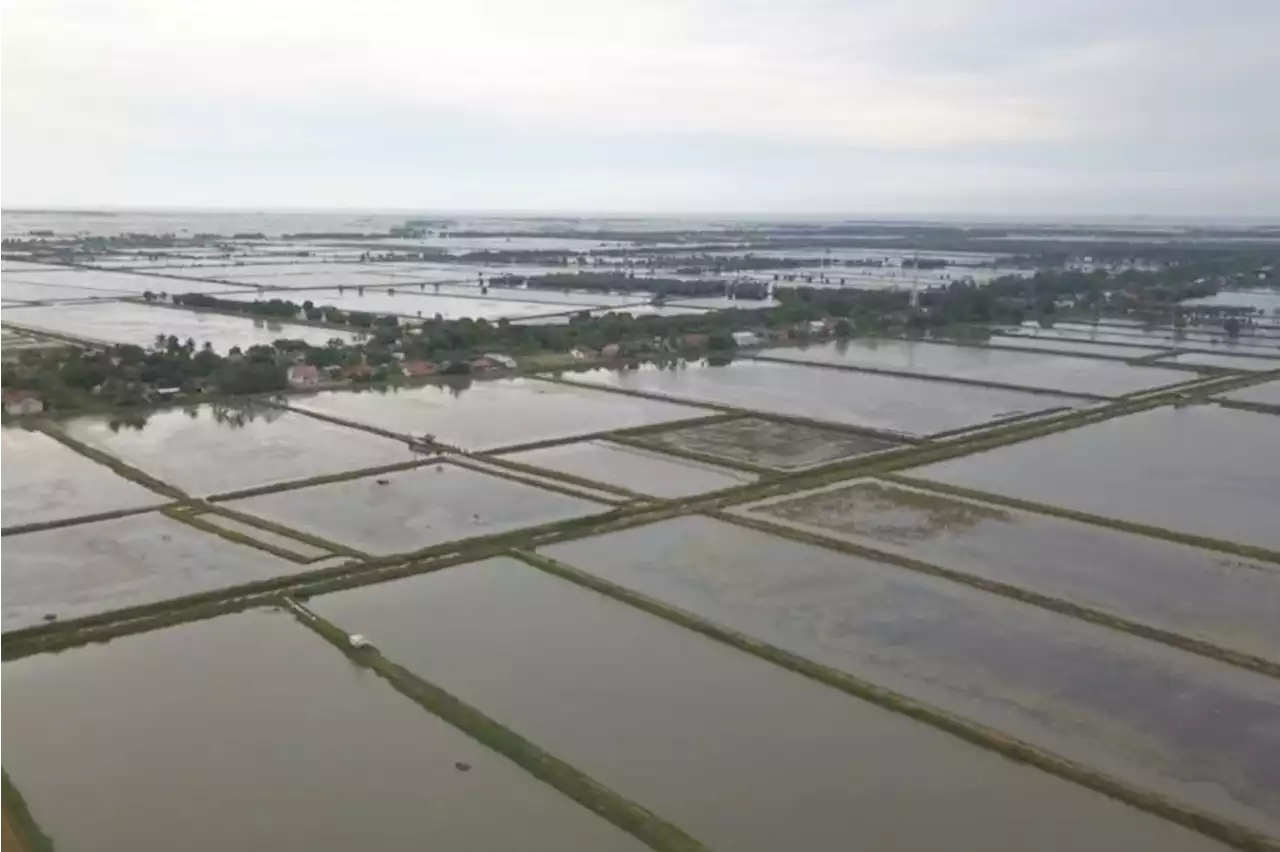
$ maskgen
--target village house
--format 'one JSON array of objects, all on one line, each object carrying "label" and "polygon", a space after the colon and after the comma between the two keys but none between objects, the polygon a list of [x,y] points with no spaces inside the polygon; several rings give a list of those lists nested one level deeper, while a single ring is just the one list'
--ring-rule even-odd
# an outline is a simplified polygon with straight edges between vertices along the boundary
[{"label": "village house", "polygon": [[516,369],[518,365],[516,360],[512,357],[504,354],[496,353],[485,353],[483,357],[491,362],[496,366],[508,369]]},{"label": "village house", "polygon": [[5,412],[12,416],[38,414],[44,412],[44,403],[38,394],[28,390],[17,389],[3,392],[3,403]]},{"label": "village house", "polygon": [[597,357],[598,353],[589,347],[581,346],[576,346],[570,352],[570,356],[576,360],[589,360]]},{"label": "village house", "polygon": [[684,335],[681,339],[681,347],[688,349],[704,349],[708,347],[709,341],[709,335],[700,333],[690,333]]},{"label": "village house", "polygon": [[294,364],[289,367],[287,373],[287,379],[291,387],[308,387],[318,385],[321,379],[320,372],[315,365],[305,364]]},{"label": "village house", "polygon": [[619,344],[615,343],[611,343],[604,345],[600,350],[601,357],[610,358],[618,357],[621,353],[621,348]]},{"label": "village house", "polygon": [[738,331],[732,333],[732,337],[735,343],[738,347],[746,347],[757,346],[762,343],[761,338],[753,332],[747,331]]},{"label": "village house", "polygon": [[435,375],[437,371],[435,364],[420,360],[407,360],[402,363],[401,368],[402,374],[407,378],[416,378]]}]

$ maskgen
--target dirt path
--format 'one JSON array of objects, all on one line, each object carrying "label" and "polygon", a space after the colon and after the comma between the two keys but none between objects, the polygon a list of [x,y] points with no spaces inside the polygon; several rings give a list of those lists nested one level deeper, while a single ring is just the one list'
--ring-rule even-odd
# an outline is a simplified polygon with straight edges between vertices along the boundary
[{"label": "dirt path", "polygon": [[27,852],[16,833],[11,826],[7,810],[5,809],[0,817],[2,821],[2,826],[0,826],[0,848],[5,852]]}]

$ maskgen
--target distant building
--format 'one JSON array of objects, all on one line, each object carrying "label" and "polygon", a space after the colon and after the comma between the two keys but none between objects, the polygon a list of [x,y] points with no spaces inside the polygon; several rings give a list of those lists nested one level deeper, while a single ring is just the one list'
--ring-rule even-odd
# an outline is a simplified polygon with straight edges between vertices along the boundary
[{"label": "distant building", "polygon": [[508,369],[516,369],[518,365],[516,360],[512,357],[504,354],[496,353],[485,353],[483,357],[487,359],[495,365]]},{"label": "distant building", "polygon": [[320,371],[316,366],[308,364],[294,364],[289,367],[287,373],[288,382],[293,387],[307,387],[319,384],[321,377]]},{"label": "distant building", "polygon": [[589,347],[581,346],[573,348],[570,352],[571,357],[577,360],[589,360],[597,357],[598,353]]},{"label": "distant building", "polygon": [[435,364],[420,360],[407,360],[402,363],[401,368],[402,374],[407,378],[415,378],[434,375],[437,372]]},{"label": "distant building", "polygon": [[732,337],[735,343],[739,347],[748,347],[760,345],[762,341],[759,336],[753,332],[747,331],[732,332]]},{"label": "distant building", "polygon": [[4,392],[3,397],[4,410],[12,416],[38,414],[44,412],[44,404],[39,395],[32,391],[19,389]]},{"label": "distant building", "polygon": [[619,356],[621,353],[621,348],[619,344],[615,343],[608,343],[600,349],[601,356],[607,358],[613,358]]},{"label": "distant building", "polygon": [[683,335],[681,339],[681,347],[689,349],[706,349],[709,343],[709,335],[700,333],[691,333]]}]

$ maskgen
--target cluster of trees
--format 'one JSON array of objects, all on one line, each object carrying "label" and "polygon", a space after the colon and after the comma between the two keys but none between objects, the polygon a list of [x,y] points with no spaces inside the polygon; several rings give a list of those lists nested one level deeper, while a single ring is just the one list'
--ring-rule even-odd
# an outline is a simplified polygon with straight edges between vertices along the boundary
[{"label": "cluster of trees", "polygon": [[489,287],[513,287],[526,286],[530,289],[547,290],[584,290],[593,292],[654,294],[663,298],[674,297],[710,297],[731,296],[742,299],[762,300],[768,297],[768,284],[763,282],[728,282],[720,280],[693,280],[672,278],[638,277],[633,272],[582,272],[574,274],[551,274],[535,276],[495,276],[489,280]]},{"label": "cluster of trees", "polygon": [[344,311],[332,306],[317,306],[309,300],[299,304],[285,299],[273,298],[264,300],[244,301],[219,298],[208,294],[191,293],[172,296],[172,304],[186,307],[207,309],[227,313],[235,313],[268,319],[291,320],[302,317],[313,322],[325,322],[337,325],[345,325],[366,331],[381,327],[395,327],[400,322],[395,315],[382,315],[360,311]]}]

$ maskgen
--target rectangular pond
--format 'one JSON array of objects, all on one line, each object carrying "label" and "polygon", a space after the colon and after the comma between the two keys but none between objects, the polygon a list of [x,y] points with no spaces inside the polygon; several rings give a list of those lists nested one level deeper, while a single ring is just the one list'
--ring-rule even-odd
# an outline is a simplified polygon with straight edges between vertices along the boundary
[{"label": "rectangular pond", "polygon": [[993,335],[983,343],[995,348],[1008,347],[1020,349],[1032,349],[1055,353],[1103,356],[1123,359],[1147,357],[1153,354],[1157,351],[1147,346],[1134,345],[1099,343],[1086,340],[1073,340],[1058,338],[1043,338],[1031,336]]},{"label": "rectangular pond", "polygon": [[750,474],[665,455],[659,452],[602,441],[591,441],[558,445],[505,455],[500,458],[621,488],[644,495],[668,498],[682,497],[720,490],[754,482],[756,477]]},{"label": "rectangular pond", "polygon": [[250,302],[275,298],[284,299],[300,304],[308,300],[318,307],[335,307],[345,311],[363,311],[381,315],[391,314],[418,319],[430,319],[437,315],[447,320],[467,318],[495,321],[501,318],[519,318],[572,310],[574,306],[490,298],[435,295],[381,286],[375,283],[362,294],[350,287],[341,293],[333,289],[314,290],[310,289],[259,292],[250,291],[226,295],[233,300]]},{"label": "rectangular pond", "polygon": [[1280,566],[1066,519],[1015,510],[869,479],[776,498],[734,511],[746,515],[842,539],[1107,612],[1280,663]]},{"label": "rectangular pond", "polygon": [[1259,384],[1243,388],[1223,394],[1221,398],[1234,401],[1247,402],[1267,405],[1280,406],[1280,378]]},{"label": "rectangular pond", "polygon": [[170,499],[120,476],[107,467],[92,461],[45,434],[7,426],[0,433],[0,454],[3,458],[2,497],[3,522],[5,527],[58,520],[124,509],[138,508],[166,503]]},{"label": "rectangular pond", "polygon": [[[57,283],[53,280],[36,282],[37,281],[20,280],[14,275],[4,274],[0,291],[4,300],[25,301],[43,301],[48,302],[93,299],[110,299],[135,295],[130,291],[105,289],[93,289],[67,284]],[[6,314],[7,319],[12,320],[20,316],[20,313]]]},{"label": "rectangular pond", "polygon": [[677,824],[713,849],[771,852],[782,849],[846,852],[852,837],[868,849],[1015,850],[1175,849],[1216,847],[1169,824],[974,746],[510,559],[498,559],[312,599],[308,605],[346,630],[363,632],[387,655],[622,794]]},{"label": "rectangular pond", "polygon": [[877,437],[821,427],[769,420],[758,417],[739,417],[726,421],[683,426],[643,435],[641,439],[655,447],[694,452],[723,460],[779,470],[796,470],[902,446],[897,443]]},{"label": "rectangular pond", "polygon": [[1280,431],[1271,415],[1225,408],[1211,404],[1154,409],[906,471],[906,475],[1128,521],[1280,551],[1280,526],[1276,522],[1280,496],[1280,481],[1271,462],[1280,455]]},{"label": "rectangular pond", "polygon": [[394,691],[373,673],[352,665],[336,650],[282,612],[248,612],[3,664],[6,739],[5,768],[57,849],[208,852],[279,849],[337,852],[370,848],[408,852],[429,846],[433,850],[515,849],[548,851],[641,850],[640,844]]},{"label": "rectangular pond", "polygon": [[314,345],[323,345],[335,337],[349,342],[355,338],[351,333],[326,328],[279,323],[257,319],[124,302],[95,304],[22,307],[20,325],[97,342],[131,344],[147,348],[154,346],[157,335],[175,336],[182,340],[193,337],[198,348],[205,342],[211,343],[217,352],[224,354],[233,346],[244,348],[260,344],[269,345],[280,339],[302,339]]},{"label": "rectangular pond", "polygon": [[960,378],[1039,388],[1062,392],[1115,396],[1184,382],[1193,377],[1182,371],[1134,366],[1098,359],[1048,354],[1043,355],[921,341],[858,338],[803,347],[783,347],[763,350],[759,355],[796,362],[897,370],[929,376]]},{"label": "rectangular pond", "polygon": [[3,614],[6,631],[42,624],[48,614],[64,620],[310,570],[311,566],[303,565],[203,532],[157,512],[5,537]]},{"label": "rectangular pond", "polygon": [[464,380],[461,385],[429,385],[413,388],[373,389],[361,392],[337,391],[290,397],[291,407],[336,417],[406,435],[432,434],[441,442],[474,451],[493,449],[610,430],[683,420],[711,414],[709,410],[651,400],[627,397],[535,379],[518,378],[481,381]]},{"label": "rectangular pond", "polygon": [[229,508],[372,554],[382,555],[414,551],[447,542],[500,533],[611,511],[612,506],[443,463],[400,472],[262,495],[227,502]]},{"label": "rectangular pond", "polygon": [[212,403],[153,411],[136,422],[126,423],[104,416],[86,416],[67,421],[62,426],[71,437],[105,451],[154,476],[193,495],[205,496],[318,476],[411,461],[422,458],[402,442],[334,424],[276,407],[249,403]]},{"label": "rectangular pond", "polygon": [[586,385],[653,393],[680,402],[703,402],[914,435],[925,435],[995,423],[1016,416],[1084,404],[1080,398],[959,385],[931,379],[916,379],[738,359],[726,365],[712,366],[705,362],[674,362],[668,366],[649,364],[622,370],[599,369],[563,374],[566,380]]},{"label": "rectangular pond", "polygon": [[779,538],[708,518],[686,517],[545,548],[546,555],[686,611],[1029,742],[1143,788],[1153,789],[1273,833],[1280,827],[1280,769],[1270,757],[1280,745],[1280,681],[1045,610],[909,570]]},{"label": "rectangular pond", "polygon": [[[1167,362],[1193,366],[1215,367],[1233,370],[1252,371],[1261,371],[1280,370],[1280,358],[1250,357],[1244,353],[1236,354],[1187,352],[1167,357],[1156,363]],[[1280,357],[1280,349],[1276,354]]]}]

